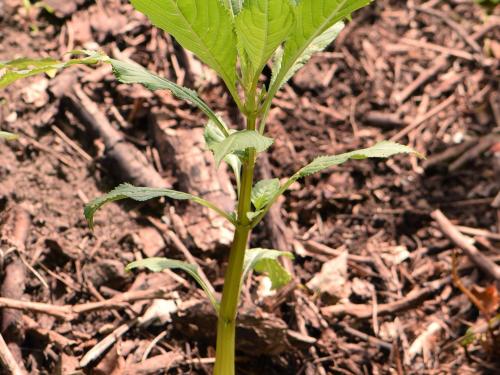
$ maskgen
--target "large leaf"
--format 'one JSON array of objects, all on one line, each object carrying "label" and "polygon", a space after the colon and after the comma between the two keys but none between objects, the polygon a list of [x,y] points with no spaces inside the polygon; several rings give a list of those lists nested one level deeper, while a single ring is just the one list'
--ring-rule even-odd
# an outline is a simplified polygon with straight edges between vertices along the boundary
[{"label": "large leaf", "polygon": [[[369,4],[371,0],[301,0],[296,9],[296,21],[295,26],[285,45],[284,52],[280,66],[280,70],[274,83],[278,89],[288,77],[302,65],[314,53],[314,49],[324,48],[327,40],[332,40],[338,30],[330,29],[337,23],[350,16],[352,12]],[[313,49],[311,45],[317,45]],[[329,34],[325,34],[328,30]],[[317,39],[321,36],[320,40]]]},{"label": "large leaf", "polygon": [[219,308],[219,304],[212,292],[213,288],[206,284],[202,277],[200,277],[197,266],[192,264],[176,260],[158,257],[152,257],[133,262],[127,265],[126,270],[129,271],[136,268],[146,268],[154,272],[160,272],[166,269],[179,269],[189,274],[200,286],[208,297],[214,308],[218,312]]},{"label": "large leaf", "polygon": [[154,25],[173,35],[178,42],[185,48],[190,50],[204,62],[218,72],[231,90],[235,88],[236,74],[236,59],[237,55],[235,34],[231,16],[228,10],[220,0],[130,0],[135,8],[146,15]]},{"label": "large leaf", "polygon": [[93,229],[93,219],[96,212],[104,205],[108,203],[129,198],[138,201],[145,201],[160,197],[166,197],[178,200],[190,200],[215,211],[233,223],[233,219],[225,212],[206,200],[190,194],[163,188],[135,187],[135,186],[125,183],[120,185],[107,194],[95,199],[86,205],[84,209],[84,214],[87,220],[89,227]]},{"label": "large leaf", "polygon": [[220,143],[216,144],[212,148],[216,162],[219,165],[226,155],[239,151],[243,151],[249,148],[253,148],[258,152],[264,151],[274,143],[273,139],[266,137],[253,130],[245,130],[243,131],[239,131],[231,134]]},{"label": "large leaf", "polygon": [[269,179],[265,180],[262,180],[256,183],[252,190],[251,200],[256,210],[259,210],[263,208],[271,201],[275,194],[279,191],[280,187],[280,183],[279,179]]},{"label": "large leaf", "polygon": [[17,80],[44,73],[45,73],[52,77],[58,70],[77,64],[95,64],[101,62],[106,56],[99,52],[92,52],[81,58],[75,58],[65,62],[50,58],[34,59],[25,58],[17,59],[5,62],[0,62],[0,89],[4,88],[11,84]]},{"label": "large leaf", "polygon": [[9,132],[1,131],[0,132],[0,138],[3,139],[10,141],[18,139],[20,137],[17,135]]},{"label": "large leaf", "polygon": [[283,267],[279,262],[277,258],[284,256],[293,259],[293,255],[289,252],[269,249],[255,248],[257,249],[250,249],[246,251],[245,256],[242,278],[242,283],[244,279],[252,269],[259,273],[264,273],[269,277],[272,283],[272,288],[275,289],[279,288],[287,284],[291,280],[291,276]]},{"label": "large leaf", "polygon": [[289,0],[246,0],[243,6],[243,9],[236,18],[236,28],[238,39],[246,53],[253,67],[253,74],[259,74],[276,49],[289,35],[294,23],[294,14],[293,9]]}]

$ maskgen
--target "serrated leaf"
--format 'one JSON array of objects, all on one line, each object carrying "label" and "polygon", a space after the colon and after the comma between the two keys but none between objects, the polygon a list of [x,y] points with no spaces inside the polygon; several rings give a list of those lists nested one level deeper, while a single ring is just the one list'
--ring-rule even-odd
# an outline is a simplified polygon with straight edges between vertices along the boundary
[{"label": "serrated leaf", "polygon": [[274,196],[280,189],[280,183],[279,179],[268,179],[266,180],[262,180],[256,183],[252,190],[251,200],[256,210],[260,210],[266,206],[270,202]]},{"label": "serrated leaf", "polygon": [[239,131],[231,134],[222,141],[213,147],[214,155],[217,165],[219,165],[226,155],[236,152],[245,150],[253,147],[258,152],[264,151],[274,143],[273,139],[266,137],[253,130],[245,130],[243,131]]},{"label": "serrated leaf", "polygon": [[85,205],[84,214],[90,228],[93,229],[93,219],[96,212],[104,205],[116,201],[126,199],[130,199],[141,202],[161,197],[166,197],[177,200],[190,200],[208,208],[212,209],[224,217],[231,221],[228,214],[222,211],[209,202],[196,196],[190,194],[168,189],[160,188],[136,187],[127,183],[125,183],[120,185],[108,193],[98,198],[97,198]]},{"label": "serrated leaf", "polygon": [[[0,89],[4,88],[16,81],[20,79],[30,77],[36,75],[45,73],[52,77],[61,69],[77,64],[91,65],[101,62],[107,58],[107,56],[99,52],[94,52],[85,54],[88,56],[81,58],[75,58],[68,61],[64,62],[51,58],[32,59],[26,58],[22,58],[4,62],[0,62]],[[75,54],[79,52],[81,51],[75,51]]]},{"label": "serrated leaf", "polygon": [[202,99],[200,99],[196,92],[188,88],[179,85],[166,79],[153,74],[143,67],[133,62],[126,62],[113,59],[109,59],[116,77],[120,82],[129,84],[132,83],[139,83],[151,90],[169,90],[176,96],[193,104],[206,114],[213,123],[217,126],[219,130],[225,134],[227,134],[227,127]]},{"label": "serrated leaf", "polygon": [[317,158],[290,177],[286,183],[282,185],[272,198],[269,205],[263,210],[262,214],[258,215],[252,223],[252,227],[258,224],[267,212],[271,204],[295,182],[299,179],[320,171],[327,169],[333,166],[341,164],[351,159],[361,160],[368,158],[386,158],[394,155],[403,153],[408,154],[413,154],[423,159],[423,156],[411,148],[394,142],[387,141],[383,141],[371,147],[359,150],[353,151],[338,155],[328,156],[322,156]]},{"label": "serrated leaf", "polygon": [[0,138],[9,141],[17,140],[19,137],[18,135],[8,132],[4,131],[0,131]]},{"label": "serrated leaf", "polygon": [[[209,150],[213,151],[213,147],[221,142],[226,138],[219,128],[214,125],[213,121],[210,120],[205,127],[204,132],[204,136],[205,142]],[[241,178],[241,172],[242,164],[240,159],[237,155],[233,154],[229,154],[224,157],[224,161],[230,166],[233,171],[236,181],[237,188],[238,194],[240,190]],[[227,126],[222,122],[226,128],[227,130]],[[235,131],[228,130],[231,133]]]},{"label": "serrated leaf", "polygon": [[135,8],[146,15],[155,26],[159,27],[174,36],[177,41],[185,48],[191,51],[204,62],[218,72],[230,89],[235,87],[236,75],[236,38],[231,17],[228,10],[219,0],[130,0]]},{"label": "serrated leaf", "polygon": [[[284,52],[281,61],[279,73],[276,73],[275,84],[278,89],[294,72],[300,68],[314,52],[314,49],[324,48],[327,40],[335,37],[335,29],[331,28],[337,23],[350,16],[352,12],[369,4],[371,0],[301,0],[296,9],[296,21],[295,26],[285,45]],[[316,44],[316,48],[310,46]]]},{"label": "serrated leaf", "polygon": [[294,14],[293,9],[289,0],[246,0],[241,11],[236,18],[236,30],[238,39],[253,67],[253,74],[259,74],[263,67],[271,57],[276,49],[289,35],[294,23]]},{"label": "serrated leaf", "polygon": [[397,154],[405,153],[408,154],[413,154],[424,157],[410,147],[393,142],[387,141],[383,141],[371,147],[338,155],[330,156],[325,156],[319,157],[309,164],[301,169],[297,174],[298,178],[304,177],[336,165],[341,164],[351,159],[360,160],[370,158],[387,158]]},{"label": "serrated leaf", "polygon": [[281,71],[282,62],[284,50],[281,48],[276,51],[273,63],[271,86],[273,85],[278,77],[279,74],[281,73],[280,82],[276,84],[278,89],[282,87],[290,78],[310,60],[313,55],[324,50],[329,45],[336,39],[344,27],[344,22],[338,22],[314,39],[311,43],[288,69],[286,73]]},{"label": "serrated leaf", "polygon": [[271,280],[273,289],[277,289],[287,284],[291,280],[291,276],[283,267],[279,262],[277,258],[284,256],[292,259],[294,258],[292,253],[288,252],[270,249],[255,248],[255,249],[246,250],[244,263],[242,281],[252,269],[259,273],[265,273]]},{"label": "serrated leaf", "polygon": [[152,257],[133,262],[127,265],[126,270],[129,271],[136,268],[146,268],[154,272],[160,272],[166,269],[179,269],[187,273],[198,283],[205,293],[217,312],[219,308],[219,305],[215,297],[211,291],[214,288],[210,288],[200,276],[198,270],[198,266],[177,260],[158,257]]}]

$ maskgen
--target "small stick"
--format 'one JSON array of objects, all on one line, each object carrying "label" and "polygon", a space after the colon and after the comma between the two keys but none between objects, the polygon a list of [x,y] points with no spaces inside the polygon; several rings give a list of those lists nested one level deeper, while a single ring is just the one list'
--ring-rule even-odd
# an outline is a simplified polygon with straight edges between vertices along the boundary
[{"label": "small stick", "polygon": [[2,335],[0,333],[0,359],[4,366],[4,368],[7,372],[7,374],[16,375],[28,375],[19,367],[18,363],[10,351]]},{"label": "small stick", "polygon": [[481,53],[482,51],[479,45],[469,34],[463,27],[451,19],[449,15],[435,9],[417,6],[417,7],[412,8],[418,11],[424,13],[431,15],[440,19],[445,23],[459,35],[476,53]]},{"label": "small stick", "polygon": [[448,57],[448,55],[441,55],[437,60],[435,64],[430,67],[422,72],[419,76],[402,91],[398,92],[393,95],[394,100],[400,104],[404,102],[417,90],[423,85],[435,76],[441,71],[447,68],[450,64]]},{"label": "small stick", "polygon": [[389,140],[393,141],[397,141],[399,140],[416,128],[426,121],[437,115],[439,113],[455,102],[455,95],[452,95],[446,99],[442,102],[436,106],[424,115],[416,119],[416,120],[400,131]]},{"label": "small stick", "polygon": [[431,217],[437,222],[443,232],[452,242],[463,250],[471,260],[477,266],[490,277],[498,281],[500,280],[500,267],[493,262],[484,255],[463,235],[460,232],[448,219],[440,210],[436,210],[431,213]]}]

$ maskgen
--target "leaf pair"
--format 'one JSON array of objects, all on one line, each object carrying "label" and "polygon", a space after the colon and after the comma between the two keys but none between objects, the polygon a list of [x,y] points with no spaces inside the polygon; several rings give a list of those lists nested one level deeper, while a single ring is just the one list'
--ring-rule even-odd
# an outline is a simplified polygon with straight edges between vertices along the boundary
[{"label": "leaf pair", "polygon": [[[276,250],[262,249],[252,249],[246,251],[243,270],[241,284],[252,269],[257,272],[267,274],[271,280],[273,289],[279,288],[287,284],[291,278],[290,274],[279,263],[278,258],[282,256],[293,258],[291,253]],[[198,272],[198,266],[184,262],[166,258],[155,257],[148,258],[130,263],[126,268],[127,271],[137,268],[146,268],[154,272],[159,272],[168,269],[179,269],[189,274],[198,283],[205,293],[215,310],[219,312],[219,303],[212,292],[213,288],[205,282]]]}]

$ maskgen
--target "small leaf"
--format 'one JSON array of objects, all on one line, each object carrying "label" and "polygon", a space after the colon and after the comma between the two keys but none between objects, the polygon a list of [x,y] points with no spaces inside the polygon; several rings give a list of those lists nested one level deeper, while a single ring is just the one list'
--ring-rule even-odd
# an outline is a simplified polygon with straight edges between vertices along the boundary
[{"label": "small leaf", "polygon": [[245,255],[242,280],[245,278],[252,269],[259,273],[265,273],[271,280],[273,289],[277,289],[287,284],[291,280],[291,276],[283,267],[279,262],[277,258],[284,256],[292,259],[294,258],[292,253],[283,251],[268,249],[257,248],[248,250]]},{"label": "small leaf", "polygon": [[246,0],[243,5],[243,9],[236,18],[236,31],[240,42],[253,66],[253,74],[259,74],[276,49],[289,35],[294,23],[294,14],[293,9],[289,0]]},{"label": "small leaf", "polygon": [[214,155],[217,165],[219,165],[226,155],[239,151],[243,151],[250,148],[254,148],[258,152],[264,151],[274,143],[273,139],[266,137],[253,130],[246,130],[240,131],[231,134],[221,142],[213,146]]},{"label": "small leaf", "polygon": [[9,132],[1,131],[0,132],[0,138],[4,139],[8,141],[11,141],[16,140],[20,137],[17,135]]},{"label": "small leaf", "polygon": [[251,221],[255,218],[259,216],[264,210],[258,210],[254,212],[247,212],[246,217],[247,215],[248,220]]},{"label": "small leaf", "polygon": [[86,205],[84,210],[84,214],[87,220],[89,227],[93,230],[93,219],[96,211],[106,204],[112,202],[129,198],[138,201],[145,201],[160,197],[166,197],[178,200],[190,200],[208,208],[212,209],[230,221],[229,215],[216,207],[211,203],[203,199],[190,194],[163,188],[135,187],[135,186],[125,183],[120,185],[107,194],[95,199]]},{"label": "small leaf", "polygon": [[154,25],[169,33],[185,48],[191,51],[204,62],[218,72],[230,89],[234,89],[236,80],[236,60],[237,56],[236,43],[236,37],[232,20],[228,10],[220,0],[131,0],[134,7],[148,17]]},{"label": "small leaf", "polygon": [[198,271],[198,267],[195,265],[180,261],[166,258],[156,257],[151,257],[133,262],[127,265],[126,270],[129,271],[136,268],[146,268],[154,272],[160,272],[166,269],[179,269],[189,274],[200,286],[204,291],[207,296],[217,312],[219,308],[219,305],[215,297],[211,291],[213,289],[206,284],[200,276]]},{"label": "small leaf", "polygon": [[405,153],[408,154],[414,154],[422,158],[423,156],[411,148],[410,147],[393,142],[387,141],[383,141],[373,146],[365,149],[353,151],[339,155],[318,157],[312,162],[297,172],[298,178],[307,176],[333,166],[341,164],[351,159],[360,160],[370,158],[387,158],[397,154]]},{"label": "small leaf", "polygon": [[[107,56],[99,52],[90,52],[86,51],[86,57],[80,58],[75,58],[65,62],[50,58],[34,59],[22,58],[0,63],[0,89],[4,88],[16,81],[20,79],[30,77],[36,75],[45,73],[53,77],[57,71],[64,68],[77,64],[93,65],[106,60]],[[75,55],[83,51],[74,51]]]},{"label": "small leaf", "polygon": [[[224,134],[214,124],[211,119],[205,127],[204,134],[205,142],[208,148],[213,151],[214,146],[220,143],[226,138]],[[241,177],[241,172],[242,164],[240,159],[237,155],[233,154],[229,154],[224,157],[224,161],[230,166],[233,171],[236,181],[237,189],[238,193],[240,191]],[[223,123],[221,119],[222,124],[228,129],[224,122]],[[235,131],[228,130],[231,133]]]},{"label": "small leaf", "polygon": [[280,183],[279,179],[270,179],[266,180],[263,180],[256,183],[252,190],[251,200],[257,211],[263,208],[271,201],[275,194],[279,191],[280,187]]}]

